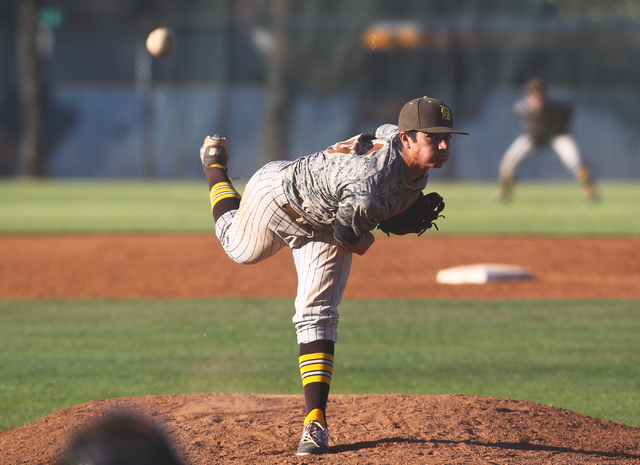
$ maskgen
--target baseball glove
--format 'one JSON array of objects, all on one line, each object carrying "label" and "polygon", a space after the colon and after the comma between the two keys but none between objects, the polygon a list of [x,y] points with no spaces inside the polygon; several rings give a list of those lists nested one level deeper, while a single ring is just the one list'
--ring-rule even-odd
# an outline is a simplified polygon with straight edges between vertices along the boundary
[{"label": "baseball glove", "polygon": [[380,222],[378,228],[387,234],[403,235],[413,233],[420,235],[433,226],[438,229],[434,221],[439,218],[444,216],[439,214],[443,211],[445,205],[441,196],[435,191],[424,196],[421,192],[419,198],[405,211]]}]

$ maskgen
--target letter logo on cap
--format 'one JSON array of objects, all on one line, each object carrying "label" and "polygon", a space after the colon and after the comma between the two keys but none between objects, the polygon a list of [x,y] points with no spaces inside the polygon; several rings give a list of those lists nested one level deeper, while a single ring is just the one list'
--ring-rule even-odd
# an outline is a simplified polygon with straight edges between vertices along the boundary
[{"label": "letter logo on cap", "polygon": [[450,110],[447,106],[443,105],[440,106],[441,114],[443,119],[449,121],[451,120],[451,115]]}]

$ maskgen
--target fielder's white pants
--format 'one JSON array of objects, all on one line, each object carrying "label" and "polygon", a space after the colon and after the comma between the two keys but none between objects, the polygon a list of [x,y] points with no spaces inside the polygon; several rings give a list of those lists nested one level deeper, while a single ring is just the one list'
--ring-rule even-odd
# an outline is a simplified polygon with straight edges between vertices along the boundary
[{"label": "fielder's white pants", "polygon": [[335,239],[331,228],[323,231],[315,231],[308,225],[297,222],[283,207],[286,201],[282,185],[281,171],[289,162],[273,162],[266,165],[253,175],[246,187],[238,210],[229,211],[220,217],[216,225],[216,234],[228,256],[240,264],[253,264],[270,257],[286,246],[291,247],[298,278],[297,295],[295,302],[295,314],[292,320],[296,328],[298,344],[321,340],[337,341],[338,309],[349,275],[353,255],[340,246]]},{"label": "fielder's white pants", "polygon": [[[540,146],[536,144],[533,138],[527,134],[522,134],[514,141],[504,154],[499,166],[499,177],[513,177],[520,163],[525,159],[536,153]],[[572,136],[568,134],[557,135],[548,142],[564,164],[575,176],[579,167],[583,164],[580,153],[576,143]]]}]

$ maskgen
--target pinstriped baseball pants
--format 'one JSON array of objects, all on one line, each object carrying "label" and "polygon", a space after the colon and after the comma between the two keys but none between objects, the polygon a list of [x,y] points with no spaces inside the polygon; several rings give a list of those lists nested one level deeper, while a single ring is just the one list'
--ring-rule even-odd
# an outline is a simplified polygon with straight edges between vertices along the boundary
[{"label": "pinstriped baseball pants", "polygon": [[[514,176],[518,166],[522,161],[535,153],[538,148],[530,134],[523,134],[516,138],[504,154],[499,167],[499,173],[500,177],[510,177]],[[551,146],[568,169],[575,175],[577,170],[582,164],[581,156],[578,148],[572,136],[567,134],[554,136],[549,142]]]},{"label": "pinstriped baseball pants", "polygon": [[287,202],[282,186],[281,170],[291,162],[273,162],[266,165],[253,175],[246,187],[238,210],[229,211],[220,217],[216,225],[216,234],[228,256],[239,264],[253,264],[270,257],[286,246],[291,247],[298,279],[295,314],[292,320],[295,325],[298,344],[324,340],[337,341],[338,308],[347,283],[353,255],[340,246],[334,238],[333,229],[315,231],[310,226],[297,222],[283,207]]}]

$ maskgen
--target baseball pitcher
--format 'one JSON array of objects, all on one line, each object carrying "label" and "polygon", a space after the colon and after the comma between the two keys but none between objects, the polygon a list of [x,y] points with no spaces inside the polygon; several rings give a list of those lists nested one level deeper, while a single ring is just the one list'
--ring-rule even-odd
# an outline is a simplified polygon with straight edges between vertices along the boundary
[{"label": "baseball pitcher", "polygon": [[440,100],[424,97],[409,101],[400,112],[398,125],[387,124],[378,128],[375,134],[360,134],[332,145],[325,150],[290,161],[269,162],[251,177],[241,198],[228,177],[227,166],[229,159],[227,141],[219,136],[207,137],[200,151],[204,174],[208,178],[212,213],[216,224],[216,234],[229,257],[240,264],[252,264],[268,258],[287,246],[292,249],[298,280],[294,321],[299,347],[299,365],[305,399],[306,416],[297,455],[324,454],[330,450],[326,408],[334,365],[334,345],[337,340],[338,308],[347,283],[353,254],[363,255],[374,243],[373,230],[378,227],[388,234],[422,233],[433,225],[445,205],[438,193],[422,194],[427,184],[429,170],[441,168],[450,156],[452,134],[468,134],[454,128],[451,109]]}]

